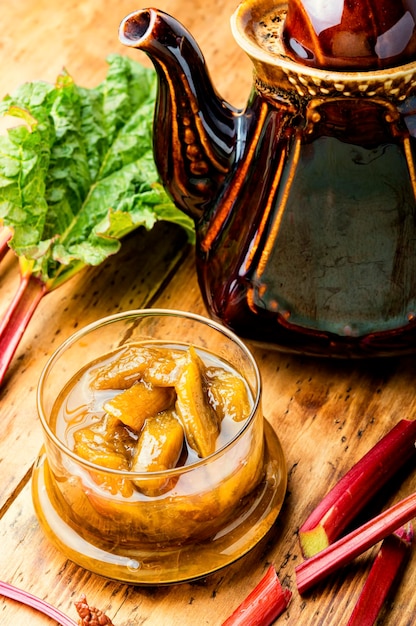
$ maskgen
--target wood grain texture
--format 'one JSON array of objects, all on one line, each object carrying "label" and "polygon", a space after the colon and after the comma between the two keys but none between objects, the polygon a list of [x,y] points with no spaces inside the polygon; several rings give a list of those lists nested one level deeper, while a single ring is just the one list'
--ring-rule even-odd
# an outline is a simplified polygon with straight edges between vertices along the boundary
[{"label": "wood grain texture", "polygon": [[[270,562],[274,563],[282,581],[294,591],[292,605],[280,621],[295,626],[337,626],[345,624],[362,586],[373,553],[368,553],[302,599],[296,592],[294,569],[301,558],[296,531],[310,510],[350,466],[402,417],[414,418],[416,365],[414,358],[367,362],[329,361],[292,356],[251,346],[262,371],[264,414],[276,430],[286,454],[289,481],[285,505],[269,537],[241,561],[201,581],[166,587],[142,588],[106,580],[71,563],[51,546],[39,528],[33,509],[30,488],[30,471],[43,439],[36,411],[36,386],[40,371],[57,345],[79,327],[113,312],[150,305],[205,313],[195,273],[193,250],[184,245],[184,236],[176,227],[160,224],[150,233],[139,232],[125,241],[121,252],[101,267],[87,270],[43,300],[17,353],[0,394],[1,435],[0,442],[0,577],[47,599],[75,618],[74,602],[84,592],[90,602],[108,613],[116,626],[143,624],[151,626],[219,626],[261,578]],[[122,17],[141,6],[130,0],[107,3],[90,0],[79,1],[21,0],[17,3],[0,3],[0,98],[23,82],[38,79],[53,81],[64,65],[79,83],[92,87],[106,75],[105,57],[112,52],[121,52],[147,64],[145,56],[125,49],[118,42],[117,30]],[[160,0],[156,6],[178,17],[193,33],[204,53],[214,84],[222,96],[238,107],[244,105],[251,86],[251,65],[232,39],[228,22],[237,0]],[[414,588],[416,557],[414,549],[409,564],[383,623],[405,626],[415,623],[416,599]],[[9,600],[0,599],[0,625],[45,624],[45,619]],[[397,478],[370,510],[374,512],[416,489],[416,474],[414,470]],[[0,268],[0,312],[5,308],[17,285],[17,264],[10,254]]]}]

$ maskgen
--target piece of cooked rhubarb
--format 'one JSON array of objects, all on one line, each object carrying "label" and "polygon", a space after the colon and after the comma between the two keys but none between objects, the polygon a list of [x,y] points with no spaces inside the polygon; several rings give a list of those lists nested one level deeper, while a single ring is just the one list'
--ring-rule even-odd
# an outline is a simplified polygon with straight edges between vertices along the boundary
[{"label": "piece of cooked rhubarb", "polygon": [[416,453],[415,447],[416,433],[416,420],[403,419],[388,433],[347,472],[335,486],[323,499],[299,529],[299,539],[303,555],[307,558],[323,550],[335,540],[339,538],[348,525],[381,487]]},{"label": "piece of cooked rhubarb", "polygon": [[349,563],[356,557],[392,533],[402,525],[410,521],[416,514],[416,492],[415,492],[342,538],[327,547],[327,548],[302,562],[295,570],[298,590],[301,594],[339,568]]},{"label": "piece of cooked rhubarb", "polygon": [[266,573],[253,590],[221,626],[268,626],[274,622],[278,616],[286,610],[292,597],[292,592],[281,585],[274,566],[270,565]]},{"label": "piece of cooked rhubarb", "polygon": [[411,522],[401,527],[385,539],[373,563],[358,600],[346,626],[371,626],[375,623],[396,579],[409,555],[409,551],[414,535],[412,523]]}]

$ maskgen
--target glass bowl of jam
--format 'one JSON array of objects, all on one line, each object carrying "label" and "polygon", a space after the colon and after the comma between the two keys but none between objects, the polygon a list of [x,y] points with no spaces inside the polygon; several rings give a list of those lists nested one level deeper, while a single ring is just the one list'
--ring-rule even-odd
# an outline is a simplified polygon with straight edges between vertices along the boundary
[{"label": "glass bowl of jam", "polygon": [[264,418],[261,407],[261,375],[251,352],[232,332],[216,322],[191,313],[159,309],[147,309],[114,314],[77,331],[56,350],[41,373],[37,394],[38,411],[44,434],[44,444],[34,468],[32,484],[33,503],[40,525],[53,544],[78,565],[107,577],[136,584],[165,584],[201,578],[231,563],[250,551],[270,530],[282,506],[287,482],[286,464],[278,437]]}]

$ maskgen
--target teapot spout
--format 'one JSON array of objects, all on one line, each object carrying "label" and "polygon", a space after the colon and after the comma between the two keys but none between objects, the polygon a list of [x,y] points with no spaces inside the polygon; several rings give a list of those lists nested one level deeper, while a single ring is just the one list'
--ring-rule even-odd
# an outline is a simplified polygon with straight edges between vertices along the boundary
[{"label": "teapot spout", "polygon": [[158,89],[154,117],[154,154],[155,162],[164,185],[176,205],[195,220],[199,219],[212,205],[234,160],[239,112],[221,99],[215,91],[209,76],[202,53],[190,33],[173,17],[157,9],[149,8],[136,11],[127,16],[120,25],[119,38],[124,45],[141,50],[148,55],[154,66],[158,76]]}]

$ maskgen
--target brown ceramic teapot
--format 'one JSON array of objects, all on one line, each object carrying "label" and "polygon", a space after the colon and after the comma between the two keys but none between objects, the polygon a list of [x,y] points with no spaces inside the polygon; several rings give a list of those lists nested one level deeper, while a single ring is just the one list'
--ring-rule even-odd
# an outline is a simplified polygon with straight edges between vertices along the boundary
[{"label": "brown ceramic teapot", "polygon": [[219,97],[210,81],[202,55],[191,35],[173,17],[154,9],[144,9],[127,16],[119,28],[122,43],[148,53],[160,77],[154,127],[154,154],[161,178],[178,207],[194,218],[197,233],[196,258],[201,290],[210,314],[245,338],[274,347],[305,354],[344,357],[385,356],[416,353],[416,64],[412,61],[415,49],[416,0],[291,0],[247,0],[239,5],[231,20],[233,35],[254,63],[254,84],[247,108],[238,111]]}]

